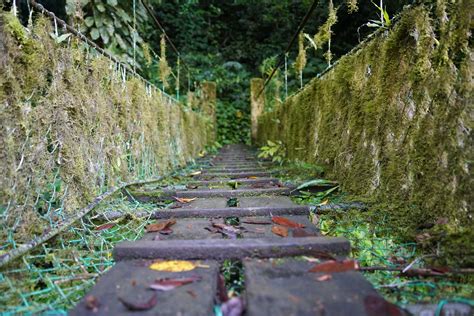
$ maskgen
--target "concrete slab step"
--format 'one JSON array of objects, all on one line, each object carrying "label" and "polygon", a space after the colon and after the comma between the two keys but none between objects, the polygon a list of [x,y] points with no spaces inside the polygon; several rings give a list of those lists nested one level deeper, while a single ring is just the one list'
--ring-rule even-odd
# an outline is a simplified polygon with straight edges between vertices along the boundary
[{"label": "concrete slab step", "polygon": [[271,214],[276,215],[309,215],[309,207],[305,206],[275,207],[267,207],[263,206],[261,207],[232,207],[200,209],[190,209],[184,208],[160,210],[154,213],[153,218],[160,219],[183,218],[215,217],[227,217],[250,216],[266,216]]},{"label": "concrete slab step", "polygon": [[[282,316],[349,315],[354,316],[371,315],[404,315],[402,314],[391,314],[389,310],[385,310],[384,300],[361,274],[355,271],[335,273],[330,273],[331,279],[322,282],[316,279],[326,273],[311,273],[307,271],[316,264],[299,259],[287,258],[273,260],[244,260],[247,308],[246,316]],[[373,301],[382,302],[382,307],[378,306],[378,310],[367,310],[366,305]]]},{"label": "concrete slab step", "polygon": [[[217,229],[211,225],[214,223],[221,224],[225,224],[224,218],[214,218],[197,218],[191,219],[187,218],[175,219],[176,223],[171,226],[172,233],[166,232],[166,234],[158,232],[145,233],[143,240],[184,240],[207,239],[221,239],[230,237],[215,230]],[[273,238],[278,239],[283,238],[272,232],[272,227],[276,225],[271,222],[271,216],[243,217],[236,215],[238,224],[229,227],[236,230],[235,238]],[[308,216],[300,215],[285,215],[285,218],[301,224],[306,227],[298,229],[288,228],[289,236],[297,237],[304,235],[320,236],[319,231],[308,219]]]},{"label": "concrete slab step", "polygon": [[[153,261],[137,260],[117,262],[106,274],[102,276],[93,288],[77,305],[74,309],[70,311],[69,315],[144,315],[174,316],[179,315],[199,315],[206,316],[213,315],[214,301],[216,291],[219,266],[217,262],[211,261],[204,261],[199,264],[208,268],[197,268],[191,271],[183,272],[165,272],[152,270],[148,267]],[[174,289],[170,291],[155,291],[148,288],[156,279],[169,278],[200,277],[201,280]],[[158,303],[148,310],[138,312],[129,310],[120,302],[119,297],[134,304],[147,302],[154,294]],[[87,303],[88,297],[93,297],[98,302],[97,312],[86,306],[95,304]]]},{"label": "concrete slab step", "polygon": [[291,189],[283,187],[275,187],[273,188],[239,188],[234,190],[222,189],[212,189],[177,191],[171,191],[165,190],[163,191],[164,195],[174,196],[180,198],[193,198],[222,197],[235,197],[248,196],[271,195],[288,195],[291,191]]},{"label": "concrete slab step", "polygon": [[169,240],[159,241],[141,240],[133,242],[122,242],[116,245],[113,252],[113,256],[116,261],[137,259],[174,259],[193,260],[206,259],[211,260],[240,259],[248,257],[260,258],[281,257],[305,255],[309,255],[315,252],[325,252],[340,255],[348,255],[350,248],[350,244],[345,238],[309,237],[297,238],[289,237],[277,239],[273,238],[241,239],[234,240],[228,239],[181,240]]},{"label": "concrete slab step", "polygon": [[249,184],[249,185],[253,184],[268,183],[272,183],[276,184],[280,183],[280,179],[274,178],[268,177],[270,178],[261,178],[251,179],[247,178],[235,179],[219,179],[209,180],[195,181],[191,181],[187,184],[191,185],[204,186],[209,186],[229,183],[230,182],[238,182],[241,184]]},{"label": "concrete slab step", "polygon": [[197,177],[215,177],[236,179],[240,178],[257,177],[269,177],[271,176],[271,172],[265,171],[261,171],[239,172],[230,172],[224,171],[226,172],[210,172],[203,174],[202,174]]}]

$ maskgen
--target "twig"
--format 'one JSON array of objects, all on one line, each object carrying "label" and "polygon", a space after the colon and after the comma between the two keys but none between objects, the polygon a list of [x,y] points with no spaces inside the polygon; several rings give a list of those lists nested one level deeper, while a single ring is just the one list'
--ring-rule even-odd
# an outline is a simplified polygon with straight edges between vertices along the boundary
[{"label": "twig", "polygon": [[466,274],[474,274],[474,269],[472,268],[449,269],[445,271],[440,269],[434,268],[422,268],[412,269],[404,271],[407,268],[397,267],[375,266],[369,267],[361,267],[357,270],[367,272],[383,271],[396,272],[401,272],[405,276],[441,276],[445,275]]}]

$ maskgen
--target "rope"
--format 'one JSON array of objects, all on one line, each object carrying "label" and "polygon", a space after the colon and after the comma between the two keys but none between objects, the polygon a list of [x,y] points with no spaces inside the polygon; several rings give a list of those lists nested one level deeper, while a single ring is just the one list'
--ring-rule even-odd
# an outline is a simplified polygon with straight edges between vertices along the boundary
[{"label": "rope", "polygon": [[301,22],[297,30],[293,36],[284,53],[280,55],[279,60],[277,64],[270,75],[266,80],[263,87],[257,95],[257,98],[261,95],[272,78],[275,74],[277,70],[282,64],[285,60],[285,56],[289,51],[295,42],[299,35],[302,30],[308,21],[311,15],[314,11],[316,7],[319,2],[319,0],[314,0],[310,8]]}]

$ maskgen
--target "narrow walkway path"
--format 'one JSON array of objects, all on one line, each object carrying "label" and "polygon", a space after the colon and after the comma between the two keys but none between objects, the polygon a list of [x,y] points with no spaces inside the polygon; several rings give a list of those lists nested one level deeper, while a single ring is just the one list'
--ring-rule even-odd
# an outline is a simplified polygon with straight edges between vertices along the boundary
[{"label": "narrow walkway path", "polygon": [[[266,163],[256,161],[256,152],[242,145],[226,146],[213,160],[204,160],[209,167],[187,184],[185,190],[164,190],[162,197],[174,197],[178,201],[169,209],[158,211],[155,215],[159,224],[172,219],[172,226],[158,232],[149,232],[139,241],[118,243],[113,254],[117,264],[102,277],[88,295],[71,311],[71,315],[119,315],[138,314],[132,309],[142,309],[141,314],[152,315],[214,315],[214,306],[218,301],[218,284],[221,262],[226,259],[242,260],[245,273],[245,289],[243,293],[246,309],[245,315],[313,315],[403,315],[398,311],[394,312],[394,306],[385,302],[362,275],[354,270],[336,273],[320,272],[308,272],[315,266],[336,257],[341,263],[350,251],[350,243],[343,238],[321,237],[316,226],[309,221],[309,207],[294,204],[288,196],[292,188],[286,187],[265,170]],[[158,260],[189,260],[198,266],[194,270],[179,272],[157,271],[150,269],[150,265]],[[189,278],[195,282],[177,287],[169,291],[153,291],[150,285],[166,278]],[[134,196],[138,199],[150,197]],[[125,306],[131,301],[133,306]]]}]

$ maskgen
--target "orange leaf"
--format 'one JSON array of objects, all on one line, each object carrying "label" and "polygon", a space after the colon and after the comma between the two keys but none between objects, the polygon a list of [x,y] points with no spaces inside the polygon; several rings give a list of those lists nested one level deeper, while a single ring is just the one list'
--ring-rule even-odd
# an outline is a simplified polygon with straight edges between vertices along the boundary
[{"label": "orange leaf", "polygon": [[148,233],[151,232],[158,232],[167,229],[176,223],[176,220],[169,220],[161,222],[160,222],[148,225],[147,227],[146,225],[146,230]]},{"label": "orange leaf", "polygon": [[284,217],[277,216],[273,216],[272,218],[272,222],[273,222],[276,224],[288,227],[295,228],[304,228],[305,226],[305,225],[292,221]]},{"label": "orange leaf", "polygon": [[188,203],[193,201],[197,199],[198,198],[182,198],[174,197],[175,199],[176,200],[181,203]]},{"label": "orange leaf", "polygon": [[250,176],[246,178],[250,179],[257,179],[257,177],[255,176]]},{"label": "orange leaf", "polygon": [[280,226],[273,226],[271,230],[273,233],[279,236],[283,237],[287,237],[288,235],[288,229],[286,227]]},{"label": "orange leaf", "polygon": [[314,267],[309,270],[309,272],[319,272],[332,273],[349,271],[353,270],[357,270],[359,267],[357,262],[358,261],[354,260],[347,259],[342,261],[329,260],[314,266]]}]

